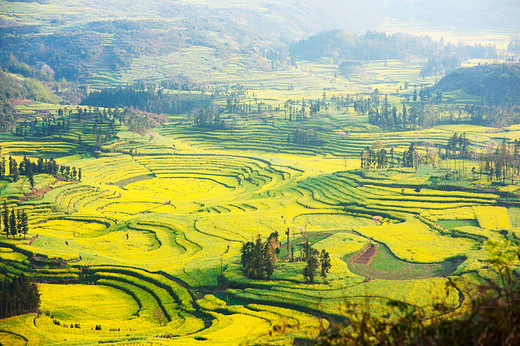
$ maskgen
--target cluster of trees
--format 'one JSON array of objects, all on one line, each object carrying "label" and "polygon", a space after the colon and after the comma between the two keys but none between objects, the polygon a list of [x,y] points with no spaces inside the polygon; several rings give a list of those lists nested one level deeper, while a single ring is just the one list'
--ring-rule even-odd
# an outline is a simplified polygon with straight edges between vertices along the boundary
[{"label": "cluster of trees", "polygon": [[4,156],[0,161],[0,178],[11,176],[15,182],[18,180],[20,175],[28,176],[31,187],[34,187],[34,174],[49,174],[54,176],[54,177],[69,181],[70,180],[76,180],[81,181],[82,177],[82,172],[81,168],[77,169],[74,167],[63,165],[58,165],[53,158],[47,159],[40,158],[35,162],[32,161],[25,156],[19,165],[16,160],[9,155],[9,162],[6,161]]},{"label": "cluster of trees", "polygon": [[267,278],[268,280],[275,270],[276,257],[279,252],[280,247],[280,243],[278,239],[278,232],[273,232],[264,243],[259,235],[255,242],[247,242],[242,246],[241,253],[241,260],[243,267],[244,274],[249,278],[254,279],[262,279]]},{"label": "cluster of trees", "polygon": [[66,133],[71,127],[71,120],[76,122],[83,126],[82,130],[84,134],[96,134],[105,136],[109,140],[116,134],[116,119],[121,123],[129,117],[127,113],[121,112],[117,109],[105,109],[102,111],[97,107],[92,108],[90,107],[83,109],[78,106],[76,110],[76,117],[73,118],[72,110],[67,111],[60,108],[57,112],[57,115],[42,117],[41,120],[34,118],[31,121],[25,120],[18,123],[14,132],[17,136],[26,136],[41,137],[50,136],[57,134]]},{"label": "cluster of trees", "polygon": [[429,57],[425,65],[423,65],[420,71],[420,76],[424,77],[427,76],[441,74],[452,71],[461,65],[463,58],[461,55],[452,54],[452,55],[445,54],[441,55],[433,55]]},{"label": "cluster of trees", "polygon": [[319,33],[296,43],[290,47],[290,53],[293,58],[314,60],[325,57],[344,61],[369,60],[408,59],[411,55],[423,58],[428,58],[428,62],[421,72],[423,76],[437,72],[443,72],[458,66],[460,62],[469,58],[495,58],[497,54],[495,46],[471,45],[446,43],[442,40],[435,41],[428,37],[418,37],[401,33],[389,34],[378,32],[368,32],[362,35],[349,34],[338,30]]},{"label": "cluster of trees", "polygon": [[396,106],[385,101],[379,104],[374,101],[373,97],[362,98],[354,101],[354,109],[360,114],[368,114],[368,120],[370,124],[375,125],[384,130],[406,130],[420,128],[427,128],[441,124],[447,124],[468,123],[476,125],[482,125],[498,127],[503,127],[518,123],[520,123],[520,105],[500,105],[474,104],[466,104],[463,108],[458,105],[453,105],[441,104],[442,98],[442,92],[438,91],[433,94],[430,88],[420,89],[419,97],[414,96],[413,98],[421,101],[414,102],[408,106],[404,102],[402,108],[398,110]]},{"label": "cluster of trees", "polygon": [[354,74],[358,74],[364,71],[364,64],[359,61],[344,61],[342,62],[341,62],[338,68],[340,74],[347,78]]},{"label": "cluster of trees", "polygon": [[394,159],[394,149],[392,148],[388,151],[380,146],[374,146],[373,144],[372,148],[367,146],[361,153],[361,168],[366,170],[375,168],[380,169],[393,165]]},{"label": "cluster of trees", "polygon": [[[244,274],[249,278],[254,279],[269,279],[274,272],[277,255],[280,251],[280,244],[278,232],[273,232],[264,243],[259,235],[255,242],[244,243],[241,252],[241,260]],[[301,256],[300,260],[307,263],[303,271],[304,276],[308,282],[313,283],[318,269],[321,273],[321,276],[325,279],[331,267],[331,262],[329,253],[324,250],[320,252],[312,247],[307,239],[301,246]],[[287,231],[288,240],[287,245],[287,250],[289,250],[289,231]],[[294,253],[294,247],[291,251]],[[289,252],[287,255],[289,259]],[[294,254],[292,256],[294,261]]]},{"label": "cluster of trees", "polygon": [[224,128],[225,124],[224,120],[220,117],[220,111],[218,107],[214,105],[210,107],[201,107],[197,109],[194,113],[194,125],[201,128],[220,129]]},{"label": "cluster of trees", "polygon": [[[77,121],[83,123],[83,134],[97,134],[96,145],[96,149],[100,150],[102,144],[110,141],[115,136],[117,131],[116,126],[116,120],[120,125],[124,124],[128,126],[130,131],[138,133],[142,135],[151,128],[163,123],[164,121],[163,117],[153,114],[148,114],[138,111],[132,107],[126,107],[122,109],[118,107],[112,108],[105,108],[101,111],[98,106],[93,107],[89,106],[83,109],[78,106],[76,115]],[[93,124],[91,130],[87,126],[87,119]],[[82,144],[79,138],[77,143]]]},{"label": "cluster of trees", "polygon": [[[417,168],[419,164],[428,164],[436,167],[439,160],[446,159],[453,160],[454,169],[465,172],[466,161],[470,159],[478,163],[478,168],[472,167],[472,175],[487,176],[489,181],[498,180],[504,182],[510,178],[512,183],[520,177],[520,140],[516,139],[508,143],[504,140],[500,145],[492,141],[488,142],[481,152],[472,151],[473,143],[465,134],[454,133],[447,142],[444,152],[440,147],[436,148],[432,142],[426,140],[421,144],[411,142],[407,150],[402,153],[402,157],[396,157],[396,164],[405,167]],[[371,169],[382,169],[394,164],[394,153],[392,148],[387,152],[381,141],[377,140],[371,147],[366,147],[361,153],[361,168],[366,170]]]},{"label": "cluster of trees", "polygon": [[317,272],[320,268],[320,273],[323,279],[325,280],[330,269],[331,265],[330,255],[324,248],[320,253],[317,249],[313,248],[308,240],[306,240],[303,245],[303,261],[307,263],[306,267],[303,270],[303,275],[308,282],[312,284],[314,281]]},{"label": "cluster of trees", "polygon": [[[481,178],[483,174],[486,174],[489,181],[498,180],[505,182],[506,179],[511,179],[511,183],[520,176],[520,142],[517,138],[514,142],[507,143],[504,141],[499,145],[497,145],[493,142],[489,142],[485,147],[483,151],[479,156],[479,173]],[[476,169],[471,172],[477,174]]]},{"label": "cluster of trees", "polygon": [[[294,132],[292,138],[292,142],[298,145],[307,145],[320,146],[321,144],[318,133],[315,129],[307,129],[297,128]],[[288,142],[291,142],[291,137],[288,133]]]},{"label": "cluster of trees", "polygon": [[40,296],[38,290],[37,285],[29,280],[24,274],[18,275],[20,276],[14,275],[10,280],[6,278],[0,282],[0,319],[36,311],[38,309],[40,302]]},{"label": "cluster of trees", "polygon": [[[384,130],[404,130],[415,129],[419,127],[426,128],[442,123],[453,123],[460,122],[460,118],[461,112],[460,107],[444,105],[443,107],[438,106],[443,97],[441,92],[432,94],[430,89],[425,89],[421,88],[418,97],[416,88],[414,91],[413,98],[414,102],[409,105],[403,103],[402,108],[398,109],[395,105],[389,103],[387,94],[380,102],[377,92],[366,98],[361,98],[354,102],[354,109],[360,114],[368,114],[368,120],[370,124],[375,125]],[[454,114],[458,112],[460,117],[455,118]],[[418,101],[419,97],[421,102]]]},{"label": "cluster of trees", "polygon": [[17,234],[20,237],[23,233],[24,239],[29,230],[28,220],[28,216],[25,210],[16,210],[16,213],[14,207],[9,211],[6,200],[4,201],[2,213],[0,215],[0,224],[3,224],[3,231],[5,232],[7,239],[10,235],[14,239]]},{"label": "cluster of trees", "polygon": [[[310,116],[314,116],[323,111],[333,110],[347,112],[357,99],[349,95],[345,95],[338,96],[334,95],[330,97],[324,92],[322,98],[312,99],[305,99],[297,100],[289,99],[285,102],[276,106],[270,105],[258,100],[253,93],[252,97],[247,97],[247,91],[242,85],[236,85],[232,86],[221,86],[215,87],[210,97],[212,101],[210,104],[196,108],[192,112],[195,126],[210,128],[222,128],[223,126],[221,114],[235,114],[243,116],[247,119],[255,117],[266,120],[272,117],[272,112],[283,112],[285,119],[291,122],[296,121],[306,121]],[[216,99],[226,99],[226,104],[220,106],[213,102]],[[231,126],[226,124],[225,127]]]},{"label": "cluster of trees", "polygon": [[82,104],[85,105],[114,108],[115,107],[131,107],[138,110],[159,114],[163,113],[168,114],[181,114],[190,112],[199,107],[208,107],[211,103],[210,96],[202,93],[196,94],[174,93],[170,93],[161,88],[157,88],[156,86],[136,84],[137,85],[131,86],[103,89],[99,91],[92,91],[83,99]]},{"label": "cluster of trees", "polygon": [[500,105],[478,104],[467,104],[464,109],[471,117],[471,123],[477,125],[483,125],[497,127],[504,127],[520,123],[520,104],[506,105],[508,104]]},{"label": "cluster of trees", "polygon": [[417,144],[413,142],[412,142],[407,150],[403,152],[402,159],[401,163],[403,167],[413,167],[417,169],[418,166],[421,162]]},{"label": "cluster of trees", "polygon": [[57,133],[64,132],[70,129],[70,119],[65,119],[65,117],[54,118],[42,117],[40,122],[36,117],[30,121],[25,120],[18,123],[14,131],[15,135],[22,137],[31,136],[36,137],[40,137],[51,136]]},{"label": "cluster of trees", "polygon": [[419,164],[427,164],[436,167],[439,160],[448,158],[453,159],[457,167],[457,159],[461,160],[462,169],[464,170],[464,160],[471,158],[471,151],[472,143],[465,133],[459,134],[455,133],[447,142],[444,153],[441,148],[436,148],[433,142],[427,140],[421,143],[411,142],[407,150],[403,151],[402,156],[396,156],[394,162],[394,149],[386,150],[383,146],[382,140],[376,140],[371,147],[366,147],[361,153],[361,168],[366,170],[371,169],[381,169],[393,166],[395,163],[399,166],[417,168]]}]

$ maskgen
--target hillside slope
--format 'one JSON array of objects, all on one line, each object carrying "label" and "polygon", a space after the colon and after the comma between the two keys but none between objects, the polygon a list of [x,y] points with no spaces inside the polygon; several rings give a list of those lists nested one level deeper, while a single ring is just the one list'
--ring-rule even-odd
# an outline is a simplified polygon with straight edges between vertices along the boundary
[{"label": "hillside slope", "polygon": [[459,69],[441,79],[432,89],[444,92],[458,90],[462,90],[470,94],[482,97],[490,103],[497,104],[501,103],[516,104],[520,103],[520,64],[516,63],[507,63],[505,64],[494,64],[480,65],[468,68]]}]

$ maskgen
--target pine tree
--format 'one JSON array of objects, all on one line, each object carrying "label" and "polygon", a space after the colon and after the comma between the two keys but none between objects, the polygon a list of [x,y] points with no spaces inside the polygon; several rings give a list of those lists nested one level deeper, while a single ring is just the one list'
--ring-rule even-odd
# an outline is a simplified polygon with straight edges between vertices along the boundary
[{"label": "pine tree", "polygon": [[1,161],[0,162],[0,178],[4,177],[5,175],[5,157],[2,157]]},{"label": "pine tree", "polygon": [[17,227],[16,218],[14,210],[15,209],[11,209],[11,212],[9,220],[9,232],[13,237],[14,238],[17,234]]},{"label": "pine tree", "polygon": [[267,278],[270,278],[274,271],[277,257],[278,252],[279,254],[280,244],[278,237],[279,237],[278,232],[273,232],[269,237],[265,245],[263,256],[263,265]]},{"label": "pine tree", "polygon": [[9,214],[6,200],[4,200],[2,215],[3,222],[4,226],[4,232],[6,233],[6,237],[9,237],[10,233],[9,224]]},{"label": "pine tree", "polygon": [[331,262],[329,253],[324,249],[323,249],[320,256],[321,270],[321,276],[325,279],[331,267]]},{"label": "pine tree", "polygon": [[22,212],[22,225],[21,230],[24,235],[24,240],[29,230],[28,223],[28,215],[24,209]]},{"label": "pine tree", "polygon": [[31,188],[32,189],[34,189],[35,184],[34,179],[33,173],[32,175],[31,173],[28,177]]},{"label": "pine tree", "polygon": [[16,215],[16,232],[20,237],[22,233],[23,232],[22,229],[23,220],[21,211],[19,210],[17,210]]},{"label": "pine tree", "polygon": [[307,266],[304,268],[303,273],[304,276],[311,284],[314,283],[314,279],[316,272],[320,265],[319,252],[315,249],[309,246],[309,250],[307,258]]}]

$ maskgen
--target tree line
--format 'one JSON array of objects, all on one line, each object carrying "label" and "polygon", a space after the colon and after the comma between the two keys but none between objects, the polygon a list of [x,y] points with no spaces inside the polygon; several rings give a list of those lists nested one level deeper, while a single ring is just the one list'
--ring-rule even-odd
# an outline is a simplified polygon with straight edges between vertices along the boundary
[{"label": "tree line", "polygon": [[156,89],[148,86],[145,90],[139,85],[103,89],[99,91],[91,91],[82,101],[82,105],[96,106],[112,108],[119,107],[132,107],[136,109],[152,113],[179,114],[187,113],[198,107],[204,107],[209,105],[211,101],[208,95],[202,94],[193,94],[187,95],[183,93],[171,93],[161,88]]},{"label": "tree line", "polygon": [[337,60],[383,60],[396,59],[405,60],[412,56],[430,59],[430,66],[434,65],[433,60],[443,57],[449,58],[454,57],[461,61],[470,58],[493,58],[497,56],[496,47],[489,45],[471,45],[446,43],[442,40],[436,42],[429,37],[419,37],[401,33],[389,34],[379,32],[369,31],[361,35],[351,34],[336,30],[319,33],[291,45],[290,54],[292,58],[311,60],[315,60],[325,57]]},{"label": "tree line", "polygon": [[0,215],[0,222],[3,226],[3,231],[8,239],[10,235],[14,239],[17,234],[20,238],[23,233],[25,239],[29,230],[28,215],[25,209],[19,210],[21,209],[16,210],[13,206],[10,211],[5,200],[4,199],[3,209]]},{"label": "tree line", "polygon": [[25,156],[22,161],[18,164],[15,158],[9,156],[9,160],[8,163],[4,156],[0,161],[0,179],[9,176],[11,176],[14,181],[18,181],[20,175],[24,175],[28,177],[31,188],[34,188],[34,175],[39,174],[48,174],[53,176],[56,178],[68,181],[73,180],[81,181],[82,177],[82,169],[65,165],[58,165],[53,158],[47,159],[40,158],[35,162],[32,161]]},{"label": "tree line", "polygon": [[455,132],[448,140],[444,148],[437,147],[430,141],[425,141],[421,143],[411,142],[408,148],[399,156],[395,155],[392,147],[387,151],[380,140],[375,141],[373,145],[362,150],[360,154],[361,168],[365,170],[387,168],[396,165],[400,167],[412,167],[417,169],[419,164],[427,164],[436,167],[440,160],[451,159],[454,169],[466,173],[467,159],[479,164],[472,167],[471,172],[473,176],[486,177],[488,181],[499,181],[504,182],[510,178],[512,185],[516,179],[520,179],[520,139],[508,142],[504,140],[500,143],[490,140],[478,153],[475,149],[474,143],[467,137],[466,133],[459,134]]},{"label": "tree line", "polygon": [[23,274],[18,276],[16,275],[10,279],[6,278],[0,282],[0,319],[36,311],[38,309],[40,302],[40,295],[36,284],[32,282]]},{"label": "tree line", "polygon": [[500,145],[492,141],[487,144],[482,152],[478,155],[479,163],[479,168],[478,172],[475,170],[471,171],[474,175],[479,174],[481,178],[484,174],[487,176],[488,181],[492,181],[496,180],[504,182],[509,179],[511,180],[511,184],[513,184],[515,179],[519,179],[520,175],[520,141],[517,139],[514,141],[507,143],[504,140]]}]

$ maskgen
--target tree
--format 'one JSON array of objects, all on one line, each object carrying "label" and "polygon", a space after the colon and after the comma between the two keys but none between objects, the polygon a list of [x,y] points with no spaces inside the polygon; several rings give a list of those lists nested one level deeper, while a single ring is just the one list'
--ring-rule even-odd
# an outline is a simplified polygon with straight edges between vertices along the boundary
[{"label": "tree", "polygon": [[280,243],[278,239],[278,232],[273,232],[269,237],[265,245],[263,256],[263,262],[264,270],[268,279],[274,272],[277,257],[280,247]]},{"label": "tree", "polygon": [[264,261],[265,245],[263,245],[259,234],[256,242],[248,242],[243,245],[241,258],[244,272],[247,277],[254,279],[262,279],[264,276],[264,267],[265,263]]},{"label": "tree", "polygon": [[265,243],[263,243],[259,234],[255,242],[248,242],[242,245],[241,258],[244,274],[249,278],[254,279],[262,279],[265,277],[269,278],[273,274],[278,252],[279,254],[280,243],[278,239],[278,233],[273,231]]},{"label": "tree", "polygon": [[24,235],[24,239],[25,239],[27,234],[29,230],[28,223],[28,216],[25,210],[23,210],[22,213],[22,223],[21,230]]},{"label": "tree", "polygon": [[6,233],[6,237],[9,237],[10,233],[9,222],[9,215],[8,208],[6,200],[4,200],[3,207],[2,216],[4,227],[4,232]]},{"label": "tree", "polygon": [[0,178],[5,176],[5,174],[6,162],[5,157],[2,157],[1,161],[0,162]]},{"label": "tree", "polygon": [[253,258],[252,270],[253,268],[252,277],[252,278],[261,279],[263,279],[264,275],[264,263],[265,265],[264,258],[264,251],[265,247],[261,240],[261,238],[259,234],[254,245],[253,255],[252,260]]},{"label": "tree", "polygon": [[29,175],[28,177],[31,188],[32,189],[34,189],[35,184],[33,174]]},{"label": "tree", "polygon": [[22,226],[23,220],[21,211],[18,209],[16,213],[16,231],[19,236],[23,233],[22,228]]},{"label": "tree", "polygon": [[285,233],[287,236],[287,258],[289,258],[290,238],[290,231],[288,227],[287,230]]},{"label": "tree", "polygon": [[253,265],[254,259],[253,261],[254,253],[254,243],[252,242],[247,242],[242,246],[241,253],[241,261],[243,266],[243,270],[246,276],[249,277],[252,275],[253,271]]},{"label": "tree", "polygon": [[314,283],[314,279],[316,272],[320,265],[319,252],[319,251],[311,247],[309,247],[309,251],[307,259],[307,266],[304,268],[303,273],[304,276],[311,284]]},{"label": "tree", "polygon": [[166,318],[162,310],[158,307],[154,309],[153,314],[155,319],[159,322],[160,326],[163,326],[163,322],[164,324],[166,322]]},{"label": "tree", "polygon": [[14,209],[11,209],[11,212],[9,220],[9,232],[13,237],[14,238],[17,234],[17,225],[16,218],[15,214]]},{"label": "tree", "polygon": [[321,273],[321,277],[322,275],[323,279],[326,279],[328,273],[331,267],[331,262],[329,253],[324,249],[323,249],[320,255]]}]

